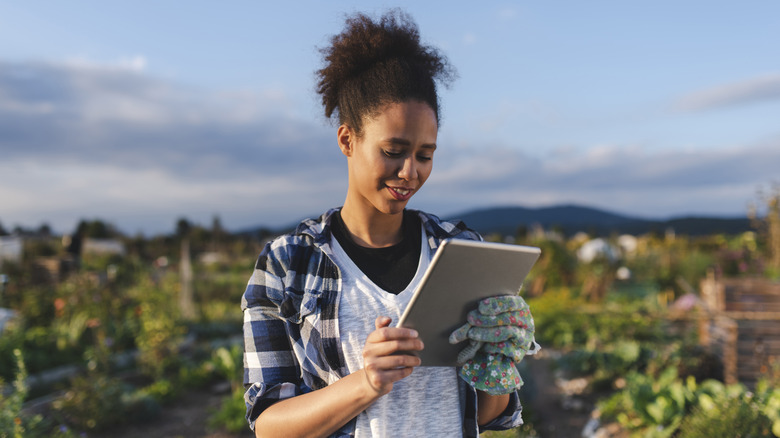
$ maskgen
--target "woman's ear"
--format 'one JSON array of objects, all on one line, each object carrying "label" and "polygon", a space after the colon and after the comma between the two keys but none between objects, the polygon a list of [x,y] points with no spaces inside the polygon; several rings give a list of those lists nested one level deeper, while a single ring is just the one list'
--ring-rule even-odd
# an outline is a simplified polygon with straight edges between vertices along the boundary
[{"label": "woman's ear", "polygon": [[337,132],[337,140],[339,147],[344,155],[348,157],[352,156],[356,136],[353,130],[346,124],[339,125]]}]

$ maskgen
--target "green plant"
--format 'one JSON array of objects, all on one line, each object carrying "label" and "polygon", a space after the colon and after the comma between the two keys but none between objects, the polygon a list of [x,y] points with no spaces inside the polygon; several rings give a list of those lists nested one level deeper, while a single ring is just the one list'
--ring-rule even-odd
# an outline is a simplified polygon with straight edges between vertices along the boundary
[{"label": "green plant", "polygon": [[246,405],[244,399],[244,392],[243,388],[239,388],[232,391],[231,395],[224,400],[220,408],[210,417],[209,422],[210,427],[217,428],[223,428],[233,433],[244,431],[248,428],[247,422],[245,418],[246,412]]},{"label": "green plant", "polygon": [[92,375],[87,377],[80,376],[73,378],[70,383],[70,388],[61,399],[57,400],[53,403],[54,409],[63,416],[69,424],[82,430],[90,430],[101,429],[107,426],[120,424],[125,420],[123,398],[123,389],[119,380],[102,375]]},{"label": "green plant", "polygon": [[642,345],[633,341],[621,340],[597,350],[574,350],[567,353],[557,360],[556,364],[565,375],[570,377],[589,376],[593,378],[593,385],[599,385],[610,386],[615,379],[632,371],[642,371],[645,367],[654,350],[649,344]]},{"label": "green plant", "polygon": [[[658,378],[634,372],[626,376],[626,387],[599,403],[599,408],[604,418],[617,421],[635,436],[650,437],[669,437],[677,433],[684,419],[694,408],[711,409],[720,404],[727,398],[740,397],[746,393],[745,387],[738,384],[727,386],[716,380],[707,380],[699,384],[693,376],[688,376],[684,381],[678,378],[677,367],[671,366],[661,372]],[[723,436],[725,429],[713,436]]]},{"label": "green plant", "polygon": [[184,329],[180,322],[172,298],[176,286],[169,277],[160,287],[145,282],[137,285],[131,293],[136,296],[144,298],[137,308],[137,315],[139,323],[138,330],[135,340],[140,353],[138,361],[141,369],[150,376],[156,379],[164,377],[166,373],[176,368],[178,364],[178,351]]},{"label": "green plant", "polygon": [[[17,371],[13,385],[13,389],[7,397],[0,390],[0,437],[4,438],[9,437],[20,438],[41,423],[42,417],[38,415],[26,419],[22,412],[23,403],[27,395],[28,391],[25,381],[27,374],[22,354],[19,349],[15,349],[13,353],[16,363]],[[1,378],[0,380],[0,389],[4,386]]]},{"label": "green plant", "polygon": [[762,437],[769,436],[773,426],[772,421],[767,415],[763,413],[761,407],[750,394],[742,393],[735,396],[723,397],[718,397],[711,406],[704,406],[700,405],[694,408],[691,414],[685,418],[680,427],[679,438],[708,438],[718,436],[723,436],[728,430],[728,435],[734,437]]},{"label": "green plant", "polygon": [[241,346],[235,345],[229,349],[224,347],[218,348],[213,354],[212,361],[215,365],[215,369],[222,377],[231,382],[231,386],[234,391],[238,389],[242,388],[243,378],[242,369],[243,371],[243,361],[242,363],[243,350]]},{"label": "green plant", "polygon": [[536,339],[544,346],[561,349],[582,349],[597,350],[602,346],[621,341],[646,341],[659,342],[666,341],[667,337],[664,333],[662,323],[657,313],[644,302],[632,303],[608,303],[597,306],[588,305],[581,299],[573,296],[567,288],[546,291],[542,296],[528,301],[536,323]]},{"label": "green plant", "polygon": [[147,396],[159,403],[165,404],[173,402],[180,394],[181,390],[180,386],[187,386],[185,385],[179,385],[174,381],[167,379],[160,379],[143,388],[138,391],[138,398],[143,398],[143,396]]}]

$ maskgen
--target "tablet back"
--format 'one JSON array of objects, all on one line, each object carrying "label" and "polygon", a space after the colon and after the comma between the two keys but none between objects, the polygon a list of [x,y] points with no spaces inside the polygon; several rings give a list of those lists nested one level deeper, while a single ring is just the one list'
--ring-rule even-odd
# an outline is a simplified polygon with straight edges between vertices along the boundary
[{"label": "tablet back", "polygon": [[466,322],[467,312],[477,308],[479,299],[499,295],[516,295],[529,271],[540,255],[540,249],[535,247],[496,243],[454,239],[444,241],[437,251],[427,271],[400,320],[398,325],[413,328],[418,331],[426,349],[418,353],[422,361],[422,366],[456,366],[457,353],[466,345],[467,341],[453,345],[448,342],[449,334]]}]

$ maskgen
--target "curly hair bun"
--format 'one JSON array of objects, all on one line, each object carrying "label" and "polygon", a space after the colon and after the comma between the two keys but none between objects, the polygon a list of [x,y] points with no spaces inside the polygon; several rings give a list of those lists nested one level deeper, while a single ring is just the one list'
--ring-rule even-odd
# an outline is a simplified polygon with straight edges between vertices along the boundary
[{"label": "curly hair bun", "polygon": [[418,29],[411,16],[396,9],[388,12],[376,21],[361,13],[347,18],[344,30],[331,38],[331,45],[320,50],[323,56],[324,67],[317,71],[318,81],[317,91],[321,95],[326,117],[331,118],[336,112],[340,123],[345,123],[360,132],[363,118],[372,115],[382,106],[388,103],[418,100],[429,104],[439,121],[439,108],[436,81],[448,85],[457,75],[444,56],[435,48],[421,44]]}]

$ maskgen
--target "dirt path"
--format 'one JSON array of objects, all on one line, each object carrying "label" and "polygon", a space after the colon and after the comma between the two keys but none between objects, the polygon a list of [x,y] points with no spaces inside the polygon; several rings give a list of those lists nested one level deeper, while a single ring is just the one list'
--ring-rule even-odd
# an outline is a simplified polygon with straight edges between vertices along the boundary
[{"label": "dirt path", "polygon": [[147,423],[127,425],[118,430],[105,431],[99,434],[89,434],[90,438],[174,438],[178,437],[221,438],[241,438],[254,436],[247,426],[246,433],[232,434],[227,432],[210,430],[208,426],[208,419],[220,406],[225,394],[219,394],[206,390],[190,391],[181,397],[174,405],[165,407],[158,418]]},{"label": "dirt path", "polygon": [[536,418],[533,425],[542,438],[567,438],[580,437],[585,426],[589,419],[592,408],[591,404],[586,400],[578,399],[574,402],[565,402],[564,394],[561,388],[556,385],[553,369],[553,359],[541,353],[528,359],[529,379],[534,379],[534,392],[531,407]]}]

